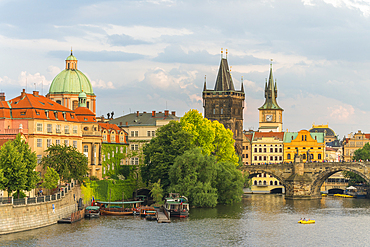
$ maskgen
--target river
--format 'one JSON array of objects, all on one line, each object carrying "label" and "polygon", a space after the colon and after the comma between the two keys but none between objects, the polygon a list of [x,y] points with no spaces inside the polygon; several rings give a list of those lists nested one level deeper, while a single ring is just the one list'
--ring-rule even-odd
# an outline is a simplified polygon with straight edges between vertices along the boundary
[{"label": "river", "polygon": [[[283,195],[248,195],[239,203],[232,205],[220,205],[215,208],[203,209],[191,209],[189,219],[172,219],[172,224],[160,224],[142,219],[138,216],[115,217],[111,216],[102,216],[98,219],[83,220],[71,225],[63,224],[56,224],[51,226],[24,232],[0,236],[0,246],[7,246],[144,246],[281,246],[370,246],[370,200],[366,199],[339,198],[329,197],[318,200],[285,200]],[[303,217],[317,220],[315,225],[301,225],[296,222]]]}]

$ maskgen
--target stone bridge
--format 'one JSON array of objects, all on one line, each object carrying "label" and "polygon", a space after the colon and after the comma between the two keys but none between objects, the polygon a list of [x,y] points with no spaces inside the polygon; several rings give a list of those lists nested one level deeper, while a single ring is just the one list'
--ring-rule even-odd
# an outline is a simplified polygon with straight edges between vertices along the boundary
[{"label": "stone bridge", "polygon": [[370,162],[344,162],[322,163],[301,163],[299,158],[297,158],[295,163],[287,164],[252,165],[243,167],[243,171],[248,172],[250,177],[256,176],[257,174],[264,173],[274,176],[277,179],[285,186],[286,195],[285,196],[286,199],[316,199],[321,198],[320,189],[325,180],[333,174],[340,171],[348,171],[353,172],[361,176],[369,183],[370,181]]}]

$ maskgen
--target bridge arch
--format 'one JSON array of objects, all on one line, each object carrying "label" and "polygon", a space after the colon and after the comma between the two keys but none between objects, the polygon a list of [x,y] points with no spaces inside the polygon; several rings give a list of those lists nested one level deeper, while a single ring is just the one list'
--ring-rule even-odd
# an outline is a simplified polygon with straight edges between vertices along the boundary
[{"label": "bridge arch", "polygon": [[[285,180],[279,175],[275,174],[275,173],[268,170],[260,169],[256,169],[254,170],[248,170],[249,174],[248,178],[252,178],[257,176],[259,174],[265,174],[270,175],[275,178],[280,182],[282,186],[285,186]],[[263,184],[263,176],[261,179]]]},{"label": "bridge arch", "polygon": [[328,168],[324,171],[321,172],[315,176],[311,185],[311,194],[314,195],[320,195],[320,190],[322,185],[325,181],[327,179],[332,175],[338,172],[343,171],[347,171],[352,172],[360,176],[365,179],[365,180],[368,184],[370,181],[370,177],[361,172],[359,168],[363,168],[364,167],[360,165],[362,164],[358,164],[359,167],[354,167],[350,168],[345,166],[337,167],[332,167]]}]

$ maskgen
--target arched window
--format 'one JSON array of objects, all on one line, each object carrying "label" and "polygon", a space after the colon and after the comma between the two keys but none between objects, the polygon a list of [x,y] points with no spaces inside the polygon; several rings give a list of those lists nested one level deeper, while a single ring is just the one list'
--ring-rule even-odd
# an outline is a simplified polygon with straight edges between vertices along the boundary
[{"label": "arched window", "polygon": [[275,181],[274,184],[277,185],[278,185],[278,181]]},{"label": "arched window", "polygon": [[267,185],[267,183],[265,179],[263,182],[263,185]]},{"label": "arched window", "polygon": [[58,100],[55,102],[61,105],[61,100]]},{"label": "arched window", "polygon": [[270,185],[273,185],[273,181],[270,181]]},{"label": "arched window", "polygon": [[265,174],[264,172],[263,177],[266,177],[266,173]]},{"label": "arched window", "polygon": [[287,157],[287,159],[291,159],[291,154],[288,154]]},{"label": "arched window", "polygon": [[303,159],[306,159],[306,154],[303,154]]},{"label": "arched window", "polygon": [[311,158],[313,161],[314,158],[314,154],[311,154]]},{"label": "arched window", "polygon": [[254,184],[255,185],[257,185],[257,181],[255,179]]},{"label": "arched window", "polygon": [[320,160],[322,158],[320,153],[319,155],[318,153],[318,159]]},{"label": "arched window", "polygon": [[307,137],[306,134],[304,140],[307,141]]}]

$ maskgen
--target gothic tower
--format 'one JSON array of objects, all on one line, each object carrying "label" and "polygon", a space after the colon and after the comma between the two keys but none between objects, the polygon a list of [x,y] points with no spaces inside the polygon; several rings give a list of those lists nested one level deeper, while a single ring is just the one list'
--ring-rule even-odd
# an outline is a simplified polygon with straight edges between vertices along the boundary
[{"label": "gothic tower", "polygon": [[227,59],[227,49],[226,52],[226,58],[221,57],[221,61],[215,85],[214,90],[207,89],[206,85],[206,81],[204,82],[203,97],[204,117],[209,119],[212,121],[217,120],[234,133],[233,137],[235,141],[235,148],[238,155],[242,155],[243,127],[243,114],[245,95],[242,82],[240,91],[235,90],[232,78],[230,72]]},{"label": "gothic tower", "polygon": [[259,112],[259,131],[264,132],[282,132],[282,115],[283,109],[278,105],[277,100],[277,85],[276,80],[274,84],[272,69],[272,62],[270,65],[270,72],[268,82],[265,83],[265,101],[264,105],[258,108]]}]

